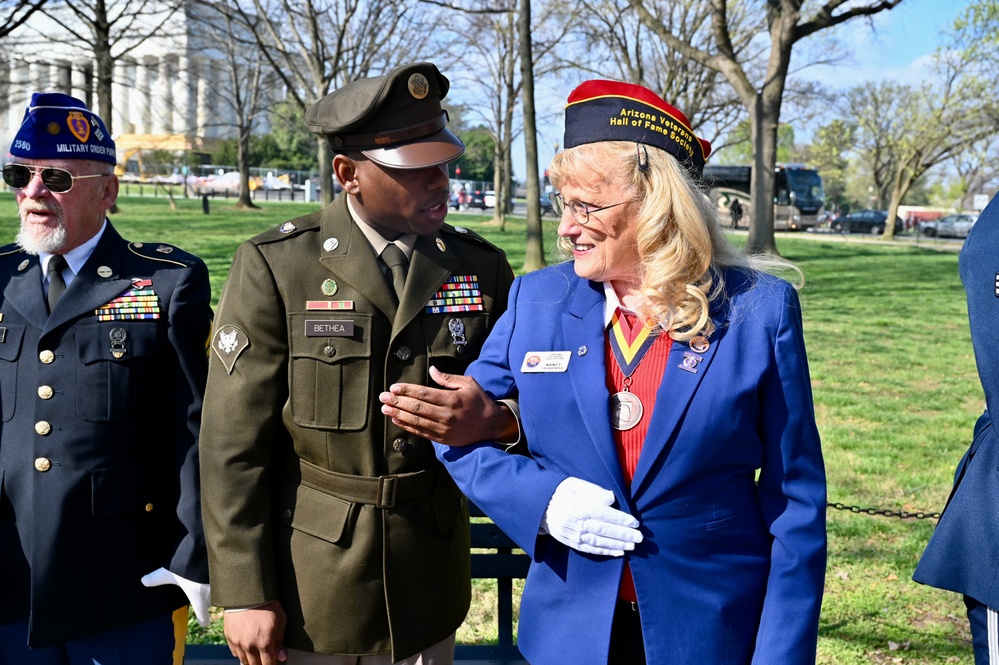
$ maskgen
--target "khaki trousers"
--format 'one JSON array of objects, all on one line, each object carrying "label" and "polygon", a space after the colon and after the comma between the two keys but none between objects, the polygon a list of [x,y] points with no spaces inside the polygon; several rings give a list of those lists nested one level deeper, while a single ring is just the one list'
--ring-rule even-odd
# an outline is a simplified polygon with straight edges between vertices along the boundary
[{"label": "khaki trousers", "polygon": [[287,650],[288,656],[287,665],[453,665],[455,639],[453,635],[419,653],[396,663],[391,662],[391,654],[382,654],[366,656],[344,656],[313,653],[291,649]]}]

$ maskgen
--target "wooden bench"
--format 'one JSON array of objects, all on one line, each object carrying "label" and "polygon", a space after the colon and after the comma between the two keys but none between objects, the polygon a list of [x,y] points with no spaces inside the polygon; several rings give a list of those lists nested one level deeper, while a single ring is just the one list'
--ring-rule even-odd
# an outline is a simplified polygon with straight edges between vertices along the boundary
[{"label": "wooden bench", "polygon": [[[494,645],[457,645],[455,651],[455,665],[527,665],[513,639],[514,622],[513,615],[513,579],[525,579],[531,559],[525,554],[512,552],[518,546],[492,522],[472,522],[471,527],[471,548],[494,550],[487,553],[472,553],[471,558],[471,574],[473,579],[496,579],[498,590],[497,619],[498,625],[498,643]],[[184,665],[227,665],[238,664],[225,645],[190,645],[186,647]],[[470,514],[474,517],[484,517],[483,513],[469,501]]]}]

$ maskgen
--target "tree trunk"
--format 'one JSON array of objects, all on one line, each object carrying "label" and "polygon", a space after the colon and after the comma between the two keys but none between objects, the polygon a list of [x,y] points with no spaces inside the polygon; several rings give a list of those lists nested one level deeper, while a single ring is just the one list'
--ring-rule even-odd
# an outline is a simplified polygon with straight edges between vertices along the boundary
[{"label": "tree trunk", "polygon": [[319,186],[321,190],[323,205],[328,205],[334,198],[334,190],[332,166],[332,156],[325,136],[317,136],[317,158],[319,166]]},{"label": "tree trunk", "polygon": [[749,253],[777,252],[774,233],[774,170],[776,163],[777,141],[777,119],[769,117],[763,110],[763,100],[758,94],[750,117],[751,135],[754,156],[751,185],[751,197],[752,215],[745,251]]},{"label": "tree trunk", "polygon": [[521,71],[523,86],[523,113],[526,159],[527,226],[524,270],[527,272],[545,267],[543,240],[543,231],[540,212],[537,202],[540,196],[539,185],[538,158],[533,70],[533,56],[531,38],[531,23],[530,0],[521,0],[518,28],[521,50]]},{"label": "tree trunk", "polygon": [[239,127],[238,152],[238,165],[240,176],[240,182],[239,199],[236,204],[236,209],[253,209],[258,208],[252,200],[250,195],[249,178],[250,131],[248,127]]}]

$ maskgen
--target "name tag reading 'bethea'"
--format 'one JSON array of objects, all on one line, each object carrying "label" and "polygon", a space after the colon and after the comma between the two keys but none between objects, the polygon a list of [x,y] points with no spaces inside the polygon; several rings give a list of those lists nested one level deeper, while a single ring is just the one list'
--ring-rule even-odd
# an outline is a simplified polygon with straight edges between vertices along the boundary
[{"label": "name tag reading 'bethea'", "polygon": [[521,369],[525,373],[566,372],[572,353],[569,351],[540,351],[536,352],[528,352],[525,356]]},{"label": "name tag reading 'bethea'", "polygon": [[354,332],[354,322],[347,320],[305,320],[305,333],[307,337],[335,337],[339,336],[348,337],[353,336]]}]

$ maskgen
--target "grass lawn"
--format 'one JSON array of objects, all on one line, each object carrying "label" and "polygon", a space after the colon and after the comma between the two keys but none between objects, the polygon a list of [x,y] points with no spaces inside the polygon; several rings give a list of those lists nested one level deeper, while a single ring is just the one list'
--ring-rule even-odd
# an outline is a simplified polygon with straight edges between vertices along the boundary
[{"label": "grass lawn", "polygon": [[[969,443],[974,422],[985,404],[975,371],[964,294],[957,275],[957,254],[916,247],[896,247],[858,239],[806,235],[783,235],[777,240],[783,254],[803,269],[806,279],[801,295],[817,417],[824,446],[831,502],[904,512],[939,512],[950,491],[953,469]],[[829,510],[830,553],[819,643],[819,663],[973,663],[962,601],[957,595],[916,585],[909,578],[936,522],[931,519],[901,519]],[[211,215],[202,214],[200,200],[179,200],[176,212],[162,199],[123,198],[113,222],[127,239],[170,242],[205,258],[212,275],[213,295],[216,301],[238,242],[317,206],[271,202],[258,211],[237,212],[225,201],[213,201]],[[448,221],[472,228],[506,249],[516,270],[523,264],[524,220],[509,219],[505,233],[488,224],[489,216],[451,214]],[[468,642],[491,639],[489,584],[477,584],[472,614],[459,634],[459,641]],[[13,239],[17,222],[11,195],[0,193],[0,238]],[[221,639],[217,621],[209,632],[197,631],[192,640]],[[554,223],[545,236],[551,247]]]}]

